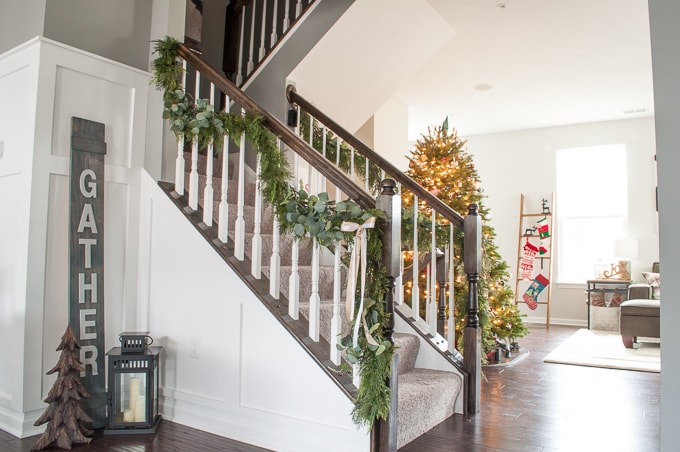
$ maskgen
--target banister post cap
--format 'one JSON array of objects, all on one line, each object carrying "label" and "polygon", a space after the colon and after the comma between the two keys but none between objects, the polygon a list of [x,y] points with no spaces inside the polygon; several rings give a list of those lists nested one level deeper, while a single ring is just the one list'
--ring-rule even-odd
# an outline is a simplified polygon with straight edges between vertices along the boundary
[{"label": "banister post cap", "polygon": [[392,179],[388,178],[381,180],[381,194],[389,195],[393,195],[396,194],[396,182]]}]

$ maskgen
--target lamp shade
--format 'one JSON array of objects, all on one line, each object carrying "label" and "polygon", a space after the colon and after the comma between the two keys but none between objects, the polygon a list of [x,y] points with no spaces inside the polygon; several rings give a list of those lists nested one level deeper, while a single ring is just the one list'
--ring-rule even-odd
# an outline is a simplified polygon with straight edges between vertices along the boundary
[{"label": "lamp shade", "polygon": [[615,252],[617,257],[626,258],[637,258],[638,254],[638,241],[633,239],[620,239],[615,241]]}]

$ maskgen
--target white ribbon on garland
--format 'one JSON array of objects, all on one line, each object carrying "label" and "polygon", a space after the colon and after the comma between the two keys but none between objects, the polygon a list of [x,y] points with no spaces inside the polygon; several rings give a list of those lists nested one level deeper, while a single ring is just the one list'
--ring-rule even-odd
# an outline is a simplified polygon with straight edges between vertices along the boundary
[{"label": "white ribbon on garland", "polygon": [[[362,224],[344,221],[341,226],[341,231],[346,232],[355,232],[355,238],[352,248],[348,272],[348,276],[346,300],[346,314],[349,322],[355,317],[355,309],[354,311],[357,279],[357,273],[361,267],[361,282],[360,301],[359,306],[356,312],[356,317],[362,316],[361,322],[364,327],[364,332],[368,343],[375,346],[379,345],[369,332],[365,317],[362,315],[364,307],[364,298],[366,274],[367,258],[367,240],[365,229],[374,228],[376,219],[375,217],[371,217]],[[357,349],[358,345],[359,326],[360,322],[356,321],[354,326],[353,337],[353,347]]]}]

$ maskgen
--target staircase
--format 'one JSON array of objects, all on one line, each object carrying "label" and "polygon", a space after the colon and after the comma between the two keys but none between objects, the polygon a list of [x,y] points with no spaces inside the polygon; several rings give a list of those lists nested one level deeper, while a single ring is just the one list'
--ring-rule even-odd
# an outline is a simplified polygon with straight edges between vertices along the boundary
[{"label": "staircase", "polygon": [[[351,398],[355,397],[359,376],[346,374],[340,367],[342,357],[336,347],[339,332],[346,331],[346,317],[340,299],[345,276],[339,264],[339,254],[331,255],[308,243],[296,243],[288,237],[278,237],[278,227],[270,208],[262,206],[254,177],[249,178],[246,163],[247,144],[231,145],[228,157],[206,158],[212,150],[200,155],[196,146],[185,149],[181,140],[178,147],[177,168],[185,171],[176,175],[175,184],[159,183],[162,188],[213,247],[260,299],[263,303],[335,383]],[[374,425],[373,450],[396,450],[455,413],[477,412],[479,397],[479,327],[476,317],[476,276],[478,272],[479,222],[474,210],[465,220],[423,189],[372,152],[361,149],[367,170],[369,164],[378,164],[388,176],[395,177],[404,189],[412,190],[435,211],[450,222],[452,251],[454,227],[466,230],[465,266],[469,281],[468,325],[465,329],[466,361],[462,363],[453,339],[453,328],[449,328],[450,340],[443,346],[438,331],[424,328],[418,314],[417,303],[404,304],[401,285],[396,290],[400,310],[394,311],[399,332],[393,336],[397,350],[391,391],[397,395],[397,412],[391,412],[390,421]],[[309,162],[309,180],[329,180],[336,188],[336,200],[349,197],[365,208],[374,205],[373,197],[353,182],[355,174],[350,179],[286,127],[256,104],[187,48],[180,45],[179,54],[205,78],[210,81],[210,91],[222,91],[238,110],[262,115],[267,126],[281,141],[281,151],[297,155]],[[399,235],[384,238],[397,237],[391,244],[399,251]]]},{"label": "staircase", "polygon": [[[398,358],[397,376],[398,402],[397,445],[402,447],[454,414],[457,401],[461,395],[463,379],[453,366],[450,371],[416,367],[421,344],[417,333],[394,333],[393,338]],[[318,265],[320,307],[319,320],[322,349],[332,342],[331,327],[334,305],[333,295],[335,272],[333,265]],[[262,262],[268,262],[277,240],[273,233],[275,225],[272,207],[264,207],[261,212],[260,229],[260,237],[262,244]],[[257,186],[251,182],[244,186],[245,244],[252,243],[256,234],[255,229]],[[233,170],[234,165],[230,165],[227,187],[229,241],[234,244],[238,207],[238,181],[232,177],[239,172]],[[293,240],[289,235],[279,239],[281,294],[289,293],[288,281],[292,272],[294,259],[291,255]],[[312,265],[313,253],[310,241],[301,241],[297,261],[300,281],[311,281],[313,270]],[[161,184],[172,199],[187,213],[187,217],[200,229],[205,230],[205,223],[197,220],[204,210],[203,198],[199,197],[198,216],[187,208],[189,196],[178,197],[170,184]],[[308,326],[310,319],[309,299],[312,295],[312,284],[302,283],[299,289],[299,313]],[[198,155],[197,164],[199,193],[203,193],[206,186],[207,155],[203,153]],[[213,200],[213,219],[216,224],[219,220],[220,200]],[[262,279],[266,284],[271,275],[271,266],[262,265]],[[342,322],[341,331],[347,332],[347,324],[343,303],[339,309]],[[245,246],[245,261],[252,263],[254,256],[252,247]],[[213,167],[222,167],[223,153],[213,157]],[[212,176],[212,187],[222,187],[222,179],[218,176]],[[185,173],[185,185],[189,187],[191,165],[187,165]],[[191,152],[184,151],[184,161],[192,162]],[[347,380],[339,379],[338,384],[346,386]],[[350,390],[349,395],[354,395],[354,391]],[[227,246],[221,245],[226,252]]]}]

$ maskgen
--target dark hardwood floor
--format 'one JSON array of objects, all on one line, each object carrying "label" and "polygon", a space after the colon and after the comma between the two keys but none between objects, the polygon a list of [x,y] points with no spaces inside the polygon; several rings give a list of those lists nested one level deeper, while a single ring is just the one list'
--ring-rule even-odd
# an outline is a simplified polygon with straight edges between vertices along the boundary
[{"label": "dark hardwood floor", "polygon": [[[261,452],[267,450],[250,445],[167,421],[161,420],[156,434],[130,435],[102,435],[102,431],[96,431],[92,443],[85,445],[74,445],[72,449],[75,452],[99,452],[103,451],[116,452],[219,452]],[[0,452],[28,452],[39,437],[36,436],[20,440],[0,430]],[[54,447],[48,447],[45,451],[59,451],[64,450]]]},{"label": "dark hardwood floor", "polygon": [[[402,448],[399,452],[434,452],[445,451],[488,452],[492,451],[517,452],[593,451],[602,452],[651,452],[659,450],[659,408],[660,374],[542,363],[544,356],[578,329],[573,327],[530,325],[531,334],[518,342],[530,352],[527,357],[510,366],[485,368],[486,381],[482,382],[482,412],[467,418],[457,415],[448,419],[423,436]],[[173,451],[197,451],[254,452],[262,449],[163,420],[156,435],[97,436],[90,445],[75,446],[73,451],[118,451],[122,452]],[[37,437],[20,440],[0,430],[0,451],[29,451]]]},{"label": "dark hardwood floor", "polygon": [[482,382],[482,411],[473,417],[453,416],[399,451],[406,452],[472,451],[477,452],[501,451],[506,452],[591,452],[652,452],[660,449],[660,374],[556,364],[543,363],[544,357],[578,329],[574,327],[530,325],[531,335],[519,340],[520,346],[529,350],[529,355],[522,360],[508,367],[485,367],[484,371],[487,381]]}]

